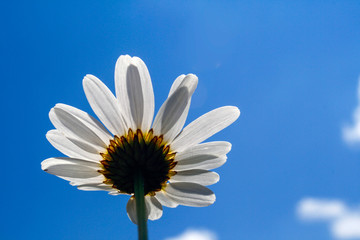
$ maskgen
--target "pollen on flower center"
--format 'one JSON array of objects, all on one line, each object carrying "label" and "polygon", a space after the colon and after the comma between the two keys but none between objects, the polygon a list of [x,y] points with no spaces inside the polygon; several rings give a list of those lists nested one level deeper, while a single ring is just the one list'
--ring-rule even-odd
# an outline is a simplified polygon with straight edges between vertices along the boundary
[{"label": "pollen on flower center", "polygon": [[173,169],[177,162],[174,161],[175,156],[175,152],[170,152],[170,146],[164,143],[162,136],[153,136],[153,130],[143,134],[139,129],[135,132],[129,129],[128,134],[120,137],[116,136],[111,140],[106,153],[100,153],[104,160],[100,161],[103,169],[98,171],[104,175],[106,179],[104,183],[113,185],[111,186],[123,193],[134,194],[134,179],[139,174],[143,175],[144,183],[144,194],[153,195],[164,187],[171,176],[175,175],[176,173]]}]

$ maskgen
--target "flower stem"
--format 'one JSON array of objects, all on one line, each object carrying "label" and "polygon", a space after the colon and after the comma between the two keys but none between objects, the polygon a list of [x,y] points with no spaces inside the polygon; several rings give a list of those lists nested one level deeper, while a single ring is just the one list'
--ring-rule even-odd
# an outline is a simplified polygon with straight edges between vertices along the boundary
[{"label": "flower stem", "polygon": [[137,223],[138,227],[138,239],[141,240],[146,240],[148,239],[147,232],[147,222],[146,209],[144,191],[144,181],[143,177],[141,173],[137,174],[134,180],[134,189],[136,204]]}]

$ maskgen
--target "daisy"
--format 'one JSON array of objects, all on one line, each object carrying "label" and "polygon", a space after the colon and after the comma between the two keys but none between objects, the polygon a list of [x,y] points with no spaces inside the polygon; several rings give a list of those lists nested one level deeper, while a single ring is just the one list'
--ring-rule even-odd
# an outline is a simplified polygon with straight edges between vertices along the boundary
[{"label": "daisy", "polygon": [[219,175],[211,170],[225,164],[226,155],[231,149],[231,143],[222,141],[202,143],[206,139],[233,123],[240,115],[238,108],[231,106],[220,107],[203,115],[183,128],[187,117],[192,95],[198,83],[197,77],[192,74],[178,76],[172,85],[168,97],[159,110],[154,120],[154,96],[151,79],[147,67],[139,57],[120,56],[116,63],[115,76],[116,97],[99,79],[92,75],[86,75],[82,82],[87,99],[99,121],[82,110],[63,104],[57,104],[50,110],[49,117],[56,129],[49,131],[46,135],[49,142],[57,149],[69,157],[57,157],[44,160],[41,164],[43,170],[68,181],[79,189],[87,191],[104,190],[113,195],[131,195],[126,208],[129,218],[136,224],[140,216],[136,209],[142,206],[139,201],[143,201],[145,219],[156,220],[162,216],[162,206],[173,208],[181,205],[199,207],[211,205],[215,200],[215,194],[206,187],[219,181]]}]

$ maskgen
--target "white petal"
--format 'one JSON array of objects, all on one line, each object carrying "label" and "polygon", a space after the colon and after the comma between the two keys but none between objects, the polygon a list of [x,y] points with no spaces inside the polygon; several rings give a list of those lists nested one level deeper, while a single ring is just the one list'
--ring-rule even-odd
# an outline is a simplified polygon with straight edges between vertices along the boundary
[{"label": "white petal", "polygon": [[76,117],[81,121],[95,133],[107,144],[109,143],[109,140],[113,139],[113,137],[103,125],[103,124],[87,113],[81,110],[71,106],[64,104],[56,104],[55,108],[60,108]]},{"label": "white petal", "polygon": [[115,79],[116,95],[126,116],[128,127],[134,129],[132,130],[140,129],[145,132],[149,130],[150,128],[154,113],[154,96],[151,79],[147,68],[144,62],[140,58],[136,57],[131,58],[131,57],[127,55],[125,56],[120,56],[116,63],[115,72]]},{"label": "white petal", "polygon": [[43,169],[41,170],[44,170],[49,167],[51,167],[57,165],[62,165],[66,164],[71,165],[81,165],[90,168],[97,169],[102,166],[101,165],[99,162],[95,162],[82,159],[71,158],[61,157],[57,157],[53,158],[49,158],[45,160],[41,163]]},{"label": "white petal", "polygon": [[171,208],[174,208],[178,206],[178,204],[176,203],[168,197],[167,197],[165,192],[161,191],[157,192],[156,193],[155,198],[164,206]]},{"label": "white petal", "polygon": [[70,181],[70,185],[75,186],[86,184],[102,184],[104,182],[105,178],[102,174],[95,177],[89,178],[74,178],[57,176],[65,180]]},{"label": "white petal", "polygon": [[177,164],[174,169],[176,171],[188,170],[193,169],[201,169],[210,170],[219,167],[225,163],[227,158],[225,154],[229,152],[231,148],[231,143],[222,141],[218,141],[216,142],[210,142],[196,145],[186,149],[183,151],[176,154],[176,158]]},{"label": "white petal", "polygon": [[94,76],[90,75],[86,75],[83,81],[83,86],[87,99],[93,110],[98,117],[106,127],[112,134],[122,136],[126,131],[126,127],[124,121],[119,104],[115,97],[107,87],[99,79]]},{"label": "white petal", "polygon": [[100,169],[100,165],[101,164],[85,160],[70,158],[64,158],[58,157],[60,158],[51,158],[44,160],[41,164],[42,170],[43,170],[51,174],[56,175],[61,177],[78,178],[92,178],[101,175],[97,170]]},{"label": "white petal", "polygon": [[174,93],[177,88],[178,90],[178,88],[183,81],[183,79],[184,79],[186,75],[182,74],[183,75],[178,76],[173,83],[171,87],[169,92],[168,97],[170,97],[170,95]]},{"label": "white petal", "polygon": [[237,107],[229,106],[218,108],[207,113],[198,118],[185,127],[179,135],[173,142],[171,146],[174,150],[179,152],[191,146],[199,143],[205,140],[228,126],[232,123],[239,117],[240,113],[239,109]]},{"label": "white petal", "polygon": [[[136,202],[135,197],[131,197],[128,202],[126,207],[127,213],[127,214],[129,218],[133,223],[137,224],[137,219],[136,206]],[[146,218],[148,218],[149,214],[149,208],[146,207]]]},{"label": "white petal", "polygon": [[206,186],[209,185],[216,184],[219,180],[219,176],[217,173],[210,171],[198,169],[195,169],[191,170],[183,171],[179,171],[171,178],[170,182],[190,182],[195,183]]},{"label": "white petal", "polygon": [[222,141],[212,141],[214,142],[209,142],[195,145],[188,148],[180,152],[177,152],[176,157],[176,161],[181,161],[190,157],[190,158],[194,156],[206,154],[218,156],[222,156],[227,154],[231,149],[232,146],[230,142]]},{"label": "white petal", "polygon": [[111,185],[107,185],[105,184],[102,183],[98,184],[82,184],[77,186],[79,187],[76,187],[80,190],[87,191],[111,191],[115,189],[110,186]]},{"label": "white petal", "polygon": [[215,194],[209,189],[201,185],[193,183],[177,182],[179,183],[169,183],[165,189],[167,196],[177,203],[181,205],[199,207],[207,206],[213,204],[215,201]]},{"label": "white petal", "polygon": [[198,82],[198,80],[196,76],[192,74],[188,74],[187,76],[182,79],[182,81],[176,89],[163,104],[155,118],[153,126],[155,136],[156,135],[163,135],[165,142],[171,142],[178,134],[182,128],[185,123],[190,105],[191,97],[195,90]]},{"label": "white petal", "polygon": [[127,214],[129,218],[133,223],[137,224],[137,219],[136,206],[136,202],[134,197],[131,197],[128,202],[126,207],[127,213]]},{"label": "white petal", "polygon": [[209,170],[217,168],[221,166],[225,163],[227,159],[226,155],[219,157],[213,155],[209,155],[203,154],[205,155],[199,155],[192,158],[185,159],[181,161],[177,162],[177,164],[174,169],[176,171],[181,171],[194,169],[198,169]]},{"label": "white petal", "polygon": [[97,175],[99,176],[88,178],[82,178],[70,177],[56,176],[67,181],[69,181],[71,186],[76,186],[86,184],[101,184],[104,182],[105,178],[103,175]]},{"label": "white petal", "polygon": [[149,219],[151,220],[155,220],[159,219],[162,215],[163,213],[162,206],[158,200],[154,197],[150,196],[146,196],[145,198],[146,204],[146,208],[149,209]]},{"label": "white petal", "polygon": [[79,119],[67,112],[61,109],[55,107],[50,110],[49,116],[51,121],[55,127],[67,137],[82,140],[97,147],[100,150],[106,149],[106,145],[99,136],[95,134],[92,130],[85,125]]},{"label": "white petal", "polygon": [[67,137],[67,139],[71,141],[74,144],[85,151],[86,151],[93,154],[100,155],[101,152],[105,152],[106,151],[105,147],[97,147],[88,143],[83,140],[71,138],[72,137]]},{"label": "white petal", "polygon": [[[102,159],[101,155],[93,152],[94,150],[96,151],[92,146],[85,143],[81,143],[81,147],[70,140],[63,134],[57,130],[50,130],[46,135],[46,137],[51,144],[58,150],[64,154],[72,158],[86,159],[98,162]],[[77,143],[79,141],[73,140]]]},{"label": "white petal", "polygon": [[107,194],[115,196],[118,195],[130,195],[126,193],[120,193],[119,191],[115,190],[110,192]]}]

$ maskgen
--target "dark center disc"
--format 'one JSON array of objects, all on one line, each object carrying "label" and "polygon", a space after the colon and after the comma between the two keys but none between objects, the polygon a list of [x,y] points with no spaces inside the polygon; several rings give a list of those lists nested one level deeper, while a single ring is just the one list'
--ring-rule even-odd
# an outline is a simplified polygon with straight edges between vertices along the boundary
[{"label": "dark center disc", "polygon": [[144,180],[144,195],[148,194],[152,195],[163,188],[170,177],[176,174],[176,172],[172,170],[176,164],[174,160],[175,154],[170,152],[170,146],[163,143],[163,136],[153,136],[153,131],[151,130],[143,135],[139,128],[135,133],[130,129],[127,135],[119,137],[115,136],[111,141],[106,153],[100,153],[104,160],[101,161],[103,169],[98,171],[105,176],[106,180],[103,182],[107,184],[112,184],[112,187],[123,193],[134,194],[134,181],[135,177],[141,174]]}]

